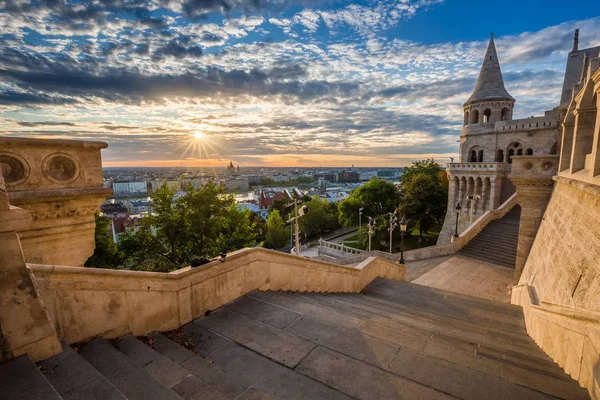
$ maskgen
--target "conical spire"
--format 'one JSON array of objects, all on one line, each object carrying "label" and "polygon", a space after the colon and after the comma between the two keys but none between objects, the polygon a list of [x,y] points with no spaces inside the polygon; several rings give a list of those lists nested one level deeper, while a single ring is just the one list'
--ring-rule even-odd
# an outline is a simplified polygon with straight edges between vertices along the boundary
[{"label": "conical spire", "polygon": [[492,33],[491,33],[489,42],[475,89],[473,93],[466,103],[482,100],[491,99],[501,99],[514,100],[506,90],[504,86],[503,79]]}]

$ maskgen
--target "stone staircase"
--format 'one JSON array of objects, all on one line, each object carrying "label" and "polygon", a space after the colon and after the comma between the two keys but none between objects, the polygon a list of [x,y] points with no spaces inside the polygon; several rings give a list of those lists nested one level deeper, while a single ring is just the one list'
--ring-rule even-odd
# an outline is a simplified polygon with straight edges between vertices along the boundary
[{"label": "stone staircase", "polygon": [[65,345],[63,353],[35,365],[24,355],[0,366],[0,398],[4,400],[52,399],[161,399],[212,400],[311,399],[588,399],[588,393],[551,361],[526,334],[522,312],[520,307],[398,281],[376,279],[360,294],[329,294],[255,291],[176,331],[137,338],[128,335],[115,340],[96,339],[84,345],[72,348]]},{"label": "stone staircase", "polygon": [[507,267],[514,268],[516,260],[519,229],[519,225],[521,209],[519,205],[515,205],[503,218],[491,222],[460,251],[458,252],[472,258]]}]

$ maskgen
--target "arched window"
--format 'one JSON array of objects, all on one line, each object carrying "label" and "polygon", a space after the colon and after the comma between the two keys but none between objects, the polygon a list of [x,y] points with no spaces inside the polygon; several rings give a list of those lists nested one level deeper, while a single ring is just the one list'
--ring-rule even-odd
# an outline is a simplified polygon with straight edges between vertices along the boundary
[{"label": "arched window", "polygon": [[523,150],[522,145],[518,142],[512,142],[507,148],[507,162],[512,165],[512,157],[515,155],[523,155]]},{"label": "arched window", "polygon": [[483,123],[489,123],[490,121],[491,115],[491,111],[490,109],[486,109],[484,110],[483,119]]},{"label": "arched window", "polygon": [[514,153],[514,149],[509,149],[508,154],[508,158],[507,162],[510,164],[512,164],[512,156],[514,156],[515,152]]},{"label": "arched window", "polygon": [[467,110],[464,114],[464,124],[465,126],[469,124],[469,113]]},{"label": "arched window", "polygon": [[504,151],[500,149],[500,150],[497,151],[496,160],[496,162],[504,162]]},{"label": "arched window", "polygon": [[478,153],[477,161],[479,162],[483,162],[483,150],[479,150]]},{"label": "arched window", "polygon": [[475,124],[479,123],[479,111],[477,110],[473,110],[472,113],[472,123]]},{"label": "arched window", "polygon": [[477,152],[474,150],[472,150],[470,155],[469,162],[477,162]]},{"label": "arched window", "polygon": [[508,107],[504,107],[501,112],[501,121],[505,121],[510,119],[510,110]]},{"label": "arched window", "polygon": [[533,150],[530,148],[527,149],[525,154],[528,155],[533,155]]},{"label": "arched window", "polygon": [[524,155],[523,154],[523,149],[518,149],[517,151],[517,155],[520,156]]},{"label": "arched window", "polygon": [[554,142],[554,143],[551,147],[549,154],[552,155],[556,155],[558,150],[557,147],[557,142]]}]

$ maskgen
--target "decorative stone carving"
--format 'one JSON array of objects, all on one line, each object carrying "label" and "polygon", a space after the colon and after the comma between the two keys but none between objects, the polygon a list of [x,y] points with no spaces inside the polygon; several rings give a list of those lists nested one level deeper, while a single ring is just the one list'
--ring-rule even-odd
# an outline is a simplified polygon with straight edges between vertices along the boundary
[{"label": "decorative stone carving", "polygon": [[6,152],[0,152],[0,169],[6,185],[8,186],[15,185],[27,179],[29,175],[29,167],[26,161],[21,157],[15,154]]},{"label": "decorative stone carving", "polygon": [[44,173],[48,179],[55,183],[68,183],[74,181],[79,175],[79,171],[80,169],[77,160],[67,154],[61,153],[49,155],[43,162],[42,167]]}]

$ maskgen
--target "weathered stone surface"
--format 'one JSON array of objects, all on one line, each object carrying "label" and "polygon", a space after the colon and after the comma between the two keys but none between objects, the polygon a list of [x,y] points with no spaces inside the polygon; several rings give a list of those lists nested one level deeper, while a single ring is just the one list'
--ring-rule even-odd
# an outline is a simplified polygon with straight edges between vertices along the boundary
[{"label": "weathered stone surface", "polygon": [[179,364],[189,372],[206,383],[206,384],[228,397],[235,399],[247,390],[251,386],[246,382],[226,372],[221,368],[210,361],[199,356],[195,356]]},{"label": "weathered stone surface", "polygon": [[340,400],[349,400],[349,397],[320,382],[314,380],[300,373],[285,367],[238,345],[231,343],[213,353],[212,357],[215,363],[227,371],[242,378],[274,399],[289,400],[305,400],[310,399],[319,400],[323,399]]},{"label": "weathered stone surface", "polygon": [[433,389],[395,375],[388,372],[319,346],[295,369],[355,398],[368,400],[381,399],[451,399],[452,397]]},{"label": "weathered stone surface", "polygon": [[300,361],[304,357],[316,346],[308,341],[289,334],[265,324],[242,316],[227,310],[221,310],[213,314],[209,318],[197,320],[195,323],[205,328],[212,330],[265,356],[290,367],[296,366]]},{"label": "weathered stone surface", "polygon": [[185,400],[227,400],[227,397],[204,383],[199,378],[189,375],[174,385],[171,389]]},{"label": "weathered stone surface", "polygon": [[37,367],[25,354],[12,360],[0,365],[0,398],[8,400],[61,400],[60,396],[48,381],[44,377]]},{"label": "weathered stone surface", "polygon": [[289,310],[248,297],[243,297],[226,306],[226,308],[243,315],[257,320],[280,329],[282,329],[300,316],[300,314]]}]

